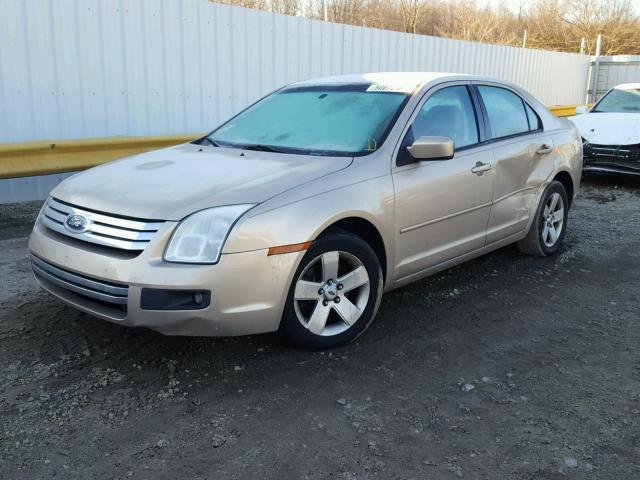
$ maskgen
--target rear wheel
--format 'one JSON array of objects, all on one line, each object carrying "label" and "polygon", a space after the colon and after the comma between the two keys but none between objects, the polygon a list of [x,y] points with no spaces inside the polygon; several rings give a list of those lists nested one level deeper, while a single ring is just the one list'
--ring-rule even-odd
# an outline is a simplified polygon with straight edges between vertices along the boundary
[{"label": "rear wheel", "polygon": [[518,243],[518,247],[521,252],[531,255],[542,256],[546,256],[551,255],[557,252],[564,238],[568,216],[568,208],[569,204],[567,194],[563,185],[559,182],[553,181],[544,191],[533,222],[527,236]]},{"label": "rear wheel", "polygon": [[304,348],[317,349],[335,348],[356,339],[369,326],[377,311],[382,293],[382,273],[378,259],[370,246],[359,237],[345,232],[329,234],[318,239],[304,256],[294,276],[289,292],[281,325],[281,331],[296,344]]}]

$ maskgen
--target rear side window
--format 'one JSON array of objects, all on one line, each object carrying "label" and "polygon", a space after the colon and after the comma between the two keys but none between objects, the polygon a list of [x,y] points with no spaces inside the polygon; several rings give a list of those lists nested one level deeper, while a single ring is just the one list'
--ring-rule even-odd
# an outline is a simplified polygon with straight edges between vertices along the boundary
[{"label": "rear side window", "polygon": [[[519,96],[509,90],[499,87],[485,86],[479,85],[478,89],[482,98],[487,113],[491,134],[491,138],[495,139],[525,133],[531,130],[539,129],[535,127],[530,128],[529,125],[530,120],[523,101]],[[531,112],[536,117],[535,112]]]},{"label": "rear side window", "polygon": [[525,103],[525,106],[529,123],[529,127],[531,131],[536,131],[542,129],[542,124],[540,119],[536,113],[529,105]]},{"label": "rear side window", "polygon": [[452,86],[439,90],[429,97],[412,124],[412,131],[414,139],[424,136],[439,136],[448,137],[453,140],[456,149],[461,148],[478,143],[479,139],[475,111],[468,91],[465,86]]}]

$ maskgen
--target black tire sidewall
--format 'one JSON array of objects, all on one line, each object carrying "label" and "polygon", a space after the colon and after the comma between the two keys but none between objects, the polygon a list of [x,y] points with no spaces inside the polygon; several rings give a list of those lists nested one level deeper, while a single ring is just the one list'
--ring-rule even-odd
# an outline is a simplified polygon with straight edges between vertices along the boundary
[{"label": "black tire sidewall", "polygon": [[[569,206],[567,194],[565,188],[560,182],[554,181],[547,188],[544,193],[539,206],[535,221],[537,222],[537,239],[541,249],[545,256],[552,255],[558,251],[562,244],[566,232],[568,216]],[[544,242],[542,235],[544,221],[543,216],[545,206],[553,193],[560,193],[564,206],[564,213],[562,229],[558,238],[554,245],[552,247],[548,247]]]},{"label": "black tire sidewall", "polygon": [[[348,233],[333,233],[319,238],[307,251],[295,272],[288,293],[280,327],[280,331],[288,337],[293,343],[304,348],[315,349],[328,349],[338,347],[352,341],[362,334],[373,320],[379,304],[382,291],[382,274],[379,261],[375,253],[367,243],[359,237]],[[370,286],[370,293],[368,302],[362,314],[355,324],[345,331],[337,335],[327,337],[314,334],[306,329],[297,318],[294,305],[294,291],[297,280],[304,269],[312,260],[329,251],[343,251],[355,256],[362,262],[369,276]]]}]

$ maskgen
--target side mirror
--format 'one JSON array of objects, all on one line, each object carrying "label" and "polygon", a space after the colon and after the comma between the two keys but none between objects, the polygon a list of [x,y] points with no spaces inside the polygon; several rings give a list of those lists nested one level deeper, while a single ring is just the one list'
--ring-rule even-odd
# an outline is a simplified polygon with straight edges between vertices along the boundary
[{"label": "side mirror", "polygon": [[584,114],[589,113],[590,110],[588,106],[580,106],[576,108],[576,115],[580,115]]},{"label": "side mirror", "polygon": [[453,158],[454,154],[454,142],[451,138],[434,136],[423,136],[414,141],[413,145],[406,147],[412,157],[417,160],[445,160]]}]

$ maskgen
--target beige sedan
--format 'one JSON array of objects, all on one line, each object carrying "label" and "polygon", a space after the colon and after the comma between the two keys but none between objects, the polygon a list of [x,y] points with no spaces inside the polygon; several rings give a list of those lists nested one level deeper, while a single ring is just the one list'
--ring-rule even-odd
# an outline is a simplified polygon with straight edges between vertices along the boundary
[{"label": "beige sedan", "polygon": [[555,117],[533,97],[515,85],[488,78],[438,73],[384,73],[332,77],[291,84],[264,98],[197,141],[116,161],[75,175],[54,189],[36,221],[28,246],[37,283],[60,299],[94,316],[122,325],[147,327],[171,335],[245,335],[280,330],[301,347],[330,349],[357,338],[374,319],[383,293],[514,242],[527,254],[546,256],[557,252],[565,235],[568,211],[579,187],[582,164],[581,138],[570,122]]}]

